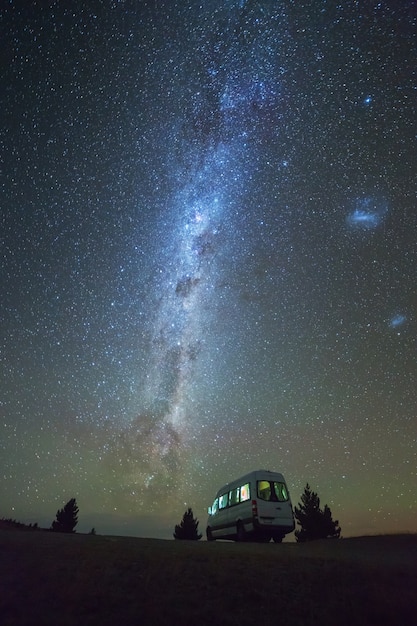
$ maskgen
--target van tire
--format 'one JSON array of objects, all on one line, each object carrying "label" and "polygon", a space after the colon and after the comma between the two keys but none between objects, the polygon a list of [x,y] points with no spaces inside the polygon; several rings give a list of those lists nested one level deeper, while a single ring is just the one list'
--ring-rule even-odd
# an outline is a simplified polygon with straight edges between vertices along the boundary
[{"label": "van tire", "polygon": [[276,543],[282,543],[283,539],[283,536],[281,535],[273,535],[273,541]]},{"label": "van tire", "polygon": [[237,524],[236,529],[236,541],[238,542],[242,542],[247,541],[247,534],[243,524],[240,520]]},{"label": "van tire", "polygon": [[206,532],[207,541],[213,541],[216,539],[213,536],[212,532],[210,527],[207,527]]}]

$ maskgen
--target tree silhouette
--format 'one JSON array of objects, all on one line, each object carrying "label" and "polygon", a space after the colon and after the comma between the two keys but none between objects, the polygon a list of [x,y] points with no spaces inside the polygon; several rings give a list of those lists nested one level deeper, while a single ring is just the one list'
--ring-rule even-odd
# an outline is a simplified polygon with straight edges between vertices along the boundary
[{"label": "tree silhouette", "polygon": [[78,522],[78,514],[79,510],[75,498],[71,498],[66,504],[63,509],[58,510],[56,516],[56,520],[52,521],[51,530],[56,532],[71,533],[75,533],[75,527]]},{"label": "tree silhouette", "polygon": [[201,540],[202,534],[198,533],[198,520],[194,518],[192,509],[188,507],[188,510],[184,514],[182,520],[180,524],[175,526],[175,531],[173,535],[175,539],[184,540]]},{"label": "tree silhouette", "polygon": [[294,507],[294,515],[300,528],[295,531],[297,542],[304,542],[317,539],[330,538],[339,538],[341,531],[338,520],[333,521],[330,508],[325,504],[323,511],[320,507],[320,500],[316,492],[312,492],[308,482],[301,497],[301,502],[298,507]]}]

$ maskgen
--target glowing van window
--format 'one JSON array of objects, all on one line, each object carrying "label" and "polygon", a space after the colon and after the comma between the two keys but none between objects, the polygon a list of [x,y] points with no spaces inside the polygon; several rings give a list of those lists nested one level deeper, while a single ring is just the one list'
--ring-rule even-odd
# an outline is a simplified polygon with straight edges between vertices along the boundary
[{"label": "glowing van window", "polygon": [[227,493],[219,497],[219,509],[222,509],[227,507],[228,503],[228,495]]},{"label": "glowing van window", "polygon": [[289,498],[287,490],[285,484],[281,482],[261,480],[258,483],[257,489],[259,498],[266,501],[273,501],[284,502],[288,500]]},{"label": "glowing van window", "polygon": [[275,482],[273,484],[276,497],[277,497],[278,501],[283,502],[288,500],[289,498],[285,483]]},{"label": "glowing van window", "polygon": [[240,501],[242,502],[250,499],[250,487],[249,483],[246,484],[240,487]]},{"label": "glowing van window", "polygon": [[211,514],[213,515],[217,513],[218,509],[218,499],[216,498],[211,508]]},{"label": "glowing van window", "polygon": [[238,487],[233,490],[229,492],[229,505],[232,506],[239,503],[240,488]]}]

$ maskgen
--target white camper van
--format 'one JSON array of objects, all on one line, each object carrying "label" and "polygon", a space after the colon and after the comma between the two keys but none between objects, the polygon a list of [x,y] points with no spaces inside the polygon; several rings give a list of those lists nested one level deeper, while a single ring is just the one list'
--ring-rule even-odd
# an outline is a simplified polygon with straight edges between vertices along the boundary
[{"label": "white camper van", "polygon": [[268,542],[272,539],[276,542],[281,542],[284,536],[294,530],[295,525],[292,507],[288,490],[283,475],[279,473],[262,470],[257,470],[245,475],[238,479],[223,486],[217,493],[213,504],[208,510],[209,515],[206,528],[207,540],[228,539],[239,541],[263,541]]}]

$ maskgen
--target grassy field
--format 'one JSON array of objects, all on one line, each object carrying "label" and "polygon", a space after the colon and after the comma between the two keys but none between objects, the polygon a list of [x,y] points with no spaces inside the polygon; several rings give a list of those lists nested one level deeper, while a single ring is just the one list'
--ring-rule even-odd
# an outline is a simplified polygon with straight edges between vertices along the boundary
[{"label": "grassy field", "polygon": [[0,535],[0,625],[5,626],[41,625],[66,626],[192,625],[311,626],[352,626],[417,625],[417,535],[383,536],[321,541],[304,544],[239,544],[224,542],[188,542],[105,536],[67,535],[37,531],[1,530]]}]

